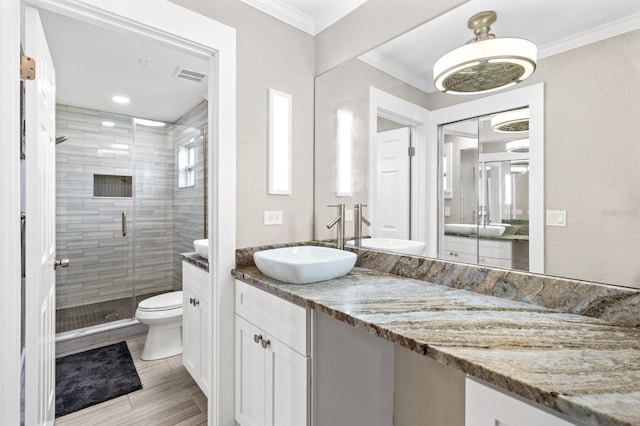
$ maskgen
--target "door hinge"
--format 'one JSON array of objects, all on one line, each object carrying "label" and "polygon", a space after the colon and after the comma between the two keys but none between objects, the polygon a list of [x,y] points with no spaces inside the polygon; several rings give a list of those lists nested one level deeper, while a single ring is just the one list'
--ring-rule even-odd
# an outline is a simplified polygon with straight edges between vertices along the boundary
[{"label": "door hinge", "polygon": [[20,63],[20,80],[34,80],[36,76],[35,73],[35,61],[33,58],[22,55]]},{"label": "door hinge", "polygon": [[415,147],[409,147],[408,150],[408,156],[411,157],[415,156]]}]

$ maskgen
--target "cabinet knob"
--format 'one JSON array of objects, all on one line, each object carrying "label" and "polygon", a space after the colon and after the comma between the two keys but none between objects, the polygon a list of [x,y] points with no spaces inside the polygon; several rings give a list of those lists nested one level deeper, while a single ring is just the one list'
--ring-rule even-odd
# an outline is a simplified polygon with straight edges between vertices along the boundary
[{"label": "cabinet knob", "polygon": [[261,343],[262,347],[266,349],[270,344],[270,340],[265,340],[263,339]]},{"label": "cabinet knob", "polygon": [[195,298],[193,300],[193,305],[197,307],[199,304],[199,300]]},{"label": "cabinet knob", "polygon": [[[259,343],[261,342],[263,338],[262,335],[254,334],[254,341],[255,343]],[[264,346],[264,343],[263,344]]]}]

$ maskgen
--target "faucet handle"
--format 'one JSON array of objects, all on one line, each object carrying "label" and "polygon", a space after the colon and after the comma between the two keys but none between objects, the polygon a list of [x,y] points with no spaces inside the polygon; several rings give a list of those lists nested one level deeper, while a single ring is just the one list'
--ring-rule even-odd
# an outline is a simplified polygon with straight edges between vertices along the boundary
[{"label": "faucet handle", "polygon": [[354,204],[354,207],[360,207],[358,208],[367,207],[369,206],[366,204],[361,203],[358,203]]},{"label": "faucet handle", "polygon": [[329,207],[337,207],[339,208],[345,206],[345,204],[344,203],[340,203],[338,204],[331,204],[326,206]]}]

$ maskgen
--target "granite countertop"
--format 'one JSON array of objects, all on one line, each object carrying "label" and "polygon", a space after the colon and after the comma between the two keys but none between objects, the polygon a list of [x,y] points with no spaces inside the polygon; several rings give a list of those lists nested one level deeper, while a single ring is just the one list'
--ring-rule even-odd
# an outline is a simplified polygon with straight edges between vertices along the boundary
[{"label": "granite countertop", "polygon": [[195,252],[189,252],[187,253],[181,253],[182,259],[187,262],[192,264],[208,272],[209,270],[209,264],[208,259],[202,257]]},{"label": "granite countertop", "polygon": [[362,330],[429,357],[461,371],[563,413],[576,420],[591,425],[640,425],[640,329],[612,325],[601,319],[560,312],[539,306],[495,297],[357,267],[344,277],[320,283],[304,285],[288,284],[263,276],[254,265],[234,270],[234,275],[239,279],[294,303],[314,309]]}]

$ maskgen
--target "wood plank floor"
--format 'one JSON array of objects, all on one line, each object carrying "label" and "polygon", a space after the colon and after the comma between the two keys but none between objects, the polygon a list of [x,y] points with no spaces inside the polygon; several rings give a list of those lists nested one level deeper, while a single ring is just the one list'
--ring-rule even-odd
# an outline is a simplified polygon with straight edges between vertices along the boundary
[{"label": "wood plank floor", "polygon": [[126,339],[127,343],[142,383],[143,389],[56,419],[55,426],[71,425],[78,426],[96,425],[141,426],[153,425],[180,426],[207,424],[207,399],[182,364],[182,355],[155,361],[144,361],[140,359],[146,335]]}]

